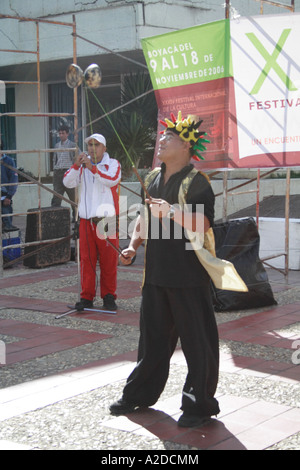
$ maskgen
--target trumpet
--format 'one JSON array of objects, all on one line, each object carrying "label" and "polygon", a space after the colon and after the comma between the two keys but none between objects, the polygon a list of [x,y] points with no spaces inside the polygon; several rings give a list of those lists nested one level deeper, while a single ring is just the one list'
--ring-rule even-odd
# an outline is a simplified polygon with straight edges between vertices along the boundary
[{"label": "trumpet", "polygon": [[72,64],[67,68],[66,75],[66,82],[69,87],[74,89],[79,86],[85,81],[86,85],[90,88],[95,89],[100,87],[102,79],[102,73],[100,67],[96,64],[92,64],[87,67],[84,72],[77,64]]}]

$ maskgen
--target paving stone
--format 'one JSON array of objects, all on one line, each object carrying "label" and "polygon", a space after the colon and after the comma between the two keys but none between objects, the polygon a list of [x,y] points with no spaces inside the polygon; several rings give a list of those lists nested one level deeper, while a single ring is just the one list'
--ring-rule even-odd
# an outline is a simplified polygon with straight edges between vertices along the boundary
[{"label": "paving stone", "polygon": [[[211,424],[195,430],[181,429],[176,425],[180,413],[181,392],[188,371],[179,344],[171,362],[170,374],[165,390],[155,406],[126,417],[114,418],[108,413],[109,404],[120,397],[125,381],[136,362],[139,330],[140,288],[143,274],[142,257],[132,267],[118,267],[119,296],[118,300],[119,310],[117,315],[108,315],[91,312],[81,314],[75,313],[56,320],[57,315],[68,311],[68,305],[76,302],[78,293],[77,265],[73,262],[44,269],[29,269],[19,265],[4,271],[4,277],[0,281],[0,339],[7,349],[7,364],[0,365],[0,449],[73,450],[104,450],[112,452],[122,450],[168,451],[221,450],[261,449],[280,450],[298,450],[300,441],[300,370],[296,355],[300,333],[299,315],[300,309],[300,272],[292,272],[288,279],[273,271],[267,271],[278,306],[244,311],[216,313],[219,326],[221,361],[217,394],[221,407],[221,413]],[[98,299],[95,303],[100,307],[102,302]]]}]

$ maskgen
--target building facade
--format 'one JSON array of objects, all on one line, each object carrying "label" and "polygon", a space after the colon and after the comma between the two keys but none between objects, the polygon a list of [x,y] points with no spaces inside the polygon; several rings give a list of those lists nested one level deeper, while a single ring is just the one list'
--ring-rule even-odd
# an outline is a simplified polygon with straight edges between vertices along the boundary
[{"label": "building facade", "polygon": [[[174,0],[142,0],[138,1],[116,0],[94,0],[82,2],[75,0],[64,0],[60,2],[21,0],[1,0],[0,11],[0,81],[2,88],[0,92],[1,134],[6,150],[16,150],[17,167],[21,167],[35,175],[45,176],[51,173],[51,161],[48,151],[42,151],[52,148],[57,140],[57,130],[59,123],[69,123],[72,132],[79,127],[79,147],[89,130],[85,125],[88,119],[87,102],[83,89],[78,88],[78,107],[77,112],[78,122],[74,123],[74,92],[66,84],[65,78],[67,67],[76,60],[82,70],[92,63],[98,63],[102,72],[102,85],[96,95],[108,106],[120,105],[123,75],[147,70],[141,47],[141,39],[222,19],[226,13],[224,0]],[[262,14],[293,14],[289,10],[273,4],[278,2],[262,2],[254,0],[231,0],[229,14],[238,21],[239,16],[252,16]],[[294,12],[300,12],[300,0],[294,0]],[[293,1],[286,0],[279,3],[288,8],[292,5]],[[67,114],[64,116],[52,116],[56,114]]]}]

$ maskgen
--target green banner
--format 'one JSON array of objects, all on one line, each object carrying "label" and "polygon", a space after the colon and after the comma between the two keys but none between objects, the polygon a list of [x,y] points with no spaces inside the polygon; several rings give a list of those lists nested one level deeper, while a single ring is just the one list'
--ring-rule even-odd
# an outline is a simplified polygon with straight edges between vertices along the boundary
[{"label": "green banner", "polygon": [[152,81],[153,87],[156,90],[210,81],[231,76],[230,57],[230,24],[228,19],[215,22],[153,37],[142,40],[142,46]]}]

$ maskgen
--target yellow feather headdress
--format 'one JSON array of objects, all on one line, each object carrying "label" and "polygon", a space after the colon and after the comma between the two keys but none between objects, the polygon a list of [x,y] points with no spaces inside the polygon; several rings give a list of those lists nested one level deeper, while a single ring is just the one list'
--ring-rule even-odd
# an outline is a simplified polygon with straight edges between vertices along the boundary
[{"label": "yellow feather headdress", "polygon": [[202,144],[211,142],[210,141],[202,137],[208,134],[205,132],[200,132],[198,129],[204,120],[196,122],[191,115],[184,119],[182,117],[182,112],[179,110],[177,118],[171,113],[171,120],[166,118],[165,121],[159,121],[166,129],[160,133],[162,134],[167,131],[171,131],[178,135],[182,139],[187,142],[190,142],[192,148],[195,153],[192,158],[199,161],[199,159],[204,160],[200,152],[206,151],[206,147]]}]

